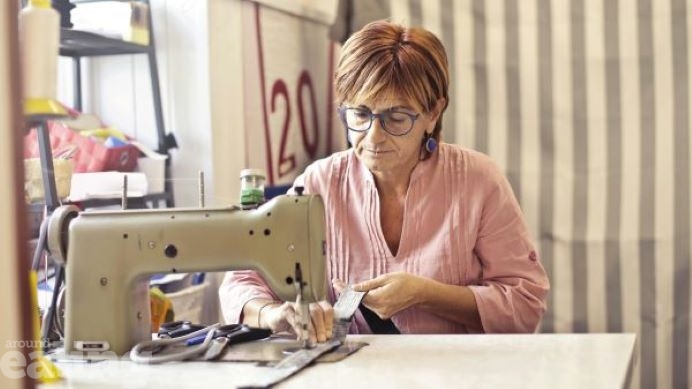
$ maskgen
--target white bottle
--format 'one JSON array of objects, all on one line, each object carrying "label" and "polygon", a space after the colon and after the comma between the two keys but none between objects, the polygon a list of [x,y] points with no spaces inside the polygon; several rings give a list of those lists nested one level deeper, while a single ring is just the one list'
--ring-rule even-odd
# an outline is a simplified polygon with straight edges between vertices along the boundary
[{"label": "white bottle", "polygon": [[21,63],[23,78],[23,88],[25,103],[25,109],[33,113],[55,113],[51,107],[57,99],[57,67],[60,30],[60,14],[52,8],[50,0],[29,0],[28,5],[20,11],[19,18]]}]

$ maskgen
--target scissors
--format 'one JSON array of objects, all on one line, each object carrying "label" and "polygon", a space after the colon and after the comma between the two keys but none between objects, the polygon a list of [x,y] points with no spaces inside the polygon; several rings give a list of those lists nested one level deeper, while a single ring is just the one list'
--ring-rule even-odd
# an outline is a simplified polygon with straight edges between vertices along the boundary
[{"label": "scissors", "polygon": [[[232,345],[250,341],[264,339],[268,337],[272,334],[271,330],[267,329],[250,327],[242,324],[231,324],[222,326],[217,329],[212,342],[201,359],[207,361],[216,359],[222,354],[226,347]],[[188,342],[193,344],[204,340],[199,337],[190,339]]]},{"label": "scissors", "polygon": [[185,320],[180,320],[178,321],[168,322],[160,325],[158,333],[158,338],[175,338],[183,336],[188,334],[205,328],[205,325],[197,325],[193,324],[189,321]]},{"label": "scissors", "polygon": [[[150,364],[185,360],[195,358],[204,353],[203,360],[211,360],[217,358],[223,351],[227,345],[265,338],[271,335],[271,330],[250,327],[240,324],[222,325],[218,323],[199,329],[188,322],[167,323],[159,333],[162,337],[154,340],[141,342],[134,346],[130,353],[130,358],[133,362]],[[161,351],[171,346],[180,346],[186,346],[179,351],[163,354]]]}]

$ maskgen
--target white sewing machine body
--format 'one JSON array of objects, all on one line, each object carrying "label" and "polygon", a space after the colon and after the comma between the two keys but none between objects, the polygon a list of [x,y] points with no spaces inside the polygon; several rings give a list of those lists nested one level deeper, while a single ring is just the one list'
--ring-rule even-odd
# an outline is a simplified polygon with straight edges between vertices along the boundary
[{"label": "white sewing machine body", "polygon": [[324,204],[319,196],[307,195],[278,196],[256,209],[242,210],[235,208],[211,209],[174,209],[83,212],[69,221],[66,260],[65,352],[110,350],[120,355],[126,353],[138,342],[151,339],[149,284],[150,275],[154,273],[187,272],[205,272],[250,269],[259,271],[272,289],[283,300],[295,300],[297,293],[296,275],[302,273],[304,301],[316,301],[326,298],[326,276]]}]

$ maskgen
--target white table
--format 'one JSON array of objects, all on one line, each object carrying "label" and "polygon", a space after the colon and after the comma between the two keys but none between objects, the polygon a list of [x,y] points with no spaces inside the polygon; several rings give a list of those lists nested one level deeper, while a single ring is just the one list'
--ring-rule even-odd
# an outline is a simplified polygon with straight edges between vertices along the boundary
[{"label": "white table", "polygon": [[[280,384],[277,388],[450,388],[622,388],[630,381],[635,341],[635,334],[539,334],[535,335],[371,335],[349,336],[350,340],[366,342],[370,344],[342,361],[333,363],[319,363],[304,370]],[[246,363],[212,362],[180,362],[147,366],[129,362],[107,361],[93,364],[75,363],[58,363],[66,378],[60,385],[41,385],[41,389],[84,388],[232,388],[266,372],[265,368]]]}]

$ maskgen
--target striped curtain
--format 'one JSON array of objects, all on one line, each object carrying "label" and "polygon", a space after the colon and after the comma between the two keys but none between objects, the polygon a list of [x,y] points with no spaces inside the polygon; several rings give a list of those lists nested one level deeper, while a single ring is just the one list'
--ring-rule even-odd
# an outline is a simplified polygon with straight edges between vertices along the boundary
[{"label": "striped curtain", "polygon": [[[686,388],[690,386],[690,321],[691,181],[690,67],[692,4],[685,0],[425,0],[387,0],[389,15],[371,15],[371,20],[385,17],[409,25],[421,25],[438,34],[448,50],[452,72],[451,99],[443,127],[444,140],[469,146],[492,156],[508,175],[539,247],[552,284],[548,309],[541,332],[633,332],[638,336],[631,388]],[[352,1],[352,12],[358,13],[360,1]]]}]

